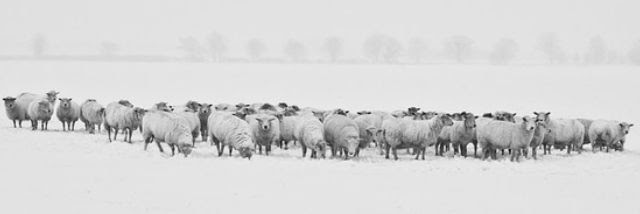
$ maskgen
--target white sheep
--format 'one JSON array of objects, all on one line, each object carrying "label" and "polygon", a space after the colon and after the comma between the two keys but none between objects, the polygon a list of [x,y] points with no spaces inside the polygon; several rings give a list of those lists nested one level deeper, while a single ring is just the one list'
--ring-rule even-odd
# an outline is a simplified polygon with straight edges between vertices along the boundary
[{"label": "white sheep", "polygon": [[[545,137],[552,130],[547,129],[545,124],[541,122],[538,122],[533,137],[531,141],[530,146],[532,150],[532,156],[534,160],[537,160],[537,148],[542,144]],[[526,157],[526,152],[525,155]]]},{"label": "white sheep", "polygon": [[511,161],[518,161],[522,150],[529,147],[536,128],[536,120],[527,116],[526,115],[521,123],[516,123],[504,121],[492,121],[482,126],[477,128],[477,137],[479,145],[482,147],[485,159],[491,155],[495,160],[495,149],[510,149],[513,151],[511,155]]},{"label": "white sheep", "polygon": [[[468,143],[472,142],[475,136],[476,132],[476,124],[475,120],[479,118],[471,113],[464,112],[459,115],[464,120],[460,121],[454,121],[453,125],[444,127],[441,132],[438,138],[438,141],[435,148],[436,150],[436,155],[443,156],[444,149],[450,142],[453,146],[454,150],[454,156],[458,150],[463,157],[467,157],[467,147]],[[474,156],[478,155],[477,154],[477,147],[474,143]]]},{"label": "white sheep", "polygon": [[598,145],[602,145],[606,146],[606,151],[609,152],[609,149],[615,144],[620,143],[620,149],[623,150],[624,148],[624,144],[626,140],[626,136],[629,132],[629,129],[634,125],[626,122],[613,121],[609,120],[595,120],[591,125],[588,131],[589,138],[591,142],[593,152],[595,152]]},{"label": "white sheep", "polygon": [[[117,134],[120,129],[127,131],[128,129],[128,142],[131,143],[131,138],[132,132],[141,126],[143,116],[146,110],[141,108],[135,107],[134,108],[125,106],[117,102],[114,102],[107,105],[105,112],[104,126],[107,131],[108,135],[109,142],[111,142],[111,132],[113,128],[114,134],[114,141],[117,137]],[[127,139],[126,133],[124,138]]]},{"label": "white sheep", "polygon": [[17,128],[16,123],[17,120],[20,128],[22,128],[21,124],[23,120],[26,120],[26,114],[22,113],[21,112],[21,108],[19,108],[15,101],[17,99],[13,97],[5,97],[3,99],[5,107],[6,114],[8,119],[12,120],[14,128]]},{"label": "white sheep", "polygon": [[585,131],[584,125],[579,121],[574,119],[551,119],[550,112],[534,112],[537,122],[544,122],[546,127],[551,131],[544,137],[543,143],[544,149],[544,154],[550,153],[552,145],[561,145],[567,147],[567,154],[570,154],[572,148],[580,153],[584,139],[584,135]]},{"label": "white sheep", "polygon": [[296,137],[300,142],[302,149],[302,155],[303,159],[306,156],[307,148],[311,150],[312,152],[310,156],[312,158],[318,158],[318,154],[320,154],[320,157],[325,158],[325,152],[327,144],[324,137],[324,128],[322,122],[317,118],[311,114],[307,114],[299,116],[297,125],[296,126]]},{"label": "white sheep", "polygon": [[200,120],[198,117],[198,113],[197,112],[183,111],[181,112],[172,112],[176,115],[182,118],[186,121],[190,131],[193,138],[192,141],[192,145],[195,146],[195,143],[196,139],[200,134],[201,125]]},{"label": "white sheep", "polygon": [[271,151],[271,147],[272,143],[276,141],[280,136],[280,125],[278,120],[275,116],[262,113],[251,115],[247,116],[245,119],[248,123],[251,130],[251,135],[253,140],[258,147],[259,153],[262,154],[262,147],[265,146],[265,154],[268,156]]},{"label": "white sheep", "polygon": [[30,119],[32,123],[32,130],[37,130],[38,121],[41,121],[41,130],[48,130],[48,123],[51,118],[53,114],[53,104],[49,100],[40,98],[42,99],[37,99],[31,102],[28,108],[27,115]]},{"label": "white sheep", "polygon": [[[591,142],[588,135],[588,131],[590,127],[593,122],[594,121],[590,119],[578,118],[577,120],[582,123],[585,128],[585,133],[583,141],[583,145],[586,144],[590,144]],[[592,146],[593,148],[593,145]]]},{"label": "white sheep", "polygon": [[[59,121],[62,123],[63,131],[69,130],[70,131],[75,131],[75,122],[79,119],[80,113],[80,106],[76,102],[72,101],[72,98],[59,98],[60,102],[56,110],[56,115]],[[66,129],[64,128],[66,123]]]},{"label": "white sheep", "polygon": [[18,112],[19,114],[19,118],[26,120],[30,120],[28,113],[29,105],[34,101],[40,99],[45,99],[47,100],[51,103],[52,109],[55,104],[55,102],[57,99],[58,92],[52,91],[50,91],[44,95],[40,95],[26,92],[21,94],[17,96],[15,102],[19,108]]},{"label": "white sheep", "polygon": [[142,125],[143,129],[144,149],[146,151],[148,144],[155,140],[158,147],[161,152],[164,152],[160,142],[166,142],[170,147],[172,152],[172,156],[175,155],[175,147],[177,147],[179,153],[181,153],[186,157],[192,152],[192,141],[193,137],[187,120],[175,114],[167,112],[155,110],[145,113]]},{"label": "white sheep", "polygon": [[298,121],[298,116],[284,116],[280,119],[279,126],[280,134],[278,146],[287,150],[290,142],[294,142],[297,141],[295,134],[296,132],[296,128]]},{"label": "white sheep", "polygon": [[345,159],[349,159],[349,155],[354,154],[359,144],[359,129],[356,123],[351,119],[344,115],[340,114],[333,114],[326,117],[323,126],[325,133],[324,132],[325,139],[329,146],[331,146],[332,152],[332,156],[336,157],[335,156],[337,152],[344,153]]},{"label": "white sheep", "polygon": [[366,148],[370,143],[375,142],[374,134],[382,127],[383,117],[377,114],[362,114],[354,119],[359,128],[359,132],[360,142],[358,147],[356,150],[355,156],[358,156],[360,149]]},{"label": "white sheep", "polygon": [[391,119],[384,120],[382,125],[383,133],[382,137],[385,144],[386,158],[389,159],[390,149],[393,153],[395,161],[398,159],[396,150],[400,148],[413,148],[417,151],[415,159],[418,159],[421,153],[423,161],[425,157],[426,148],[436,144],[439,136],[444,127],[453,125],[453,122],[449,114],[439,113],[436,116],[428,120],[414,120],[410,117],[405,118]]},{"label": "white sheep", "polygon": [[249,126],[247,122],[237,117],[230,113],[224,112],[213,112],[210,116],[208,120],[209,136],[216,147],[218,151],[218,157],[223,154],[225,146],[229,146],[229,154],[231,157],[232,149],[237,149],[242,157],[246,157],[250,159],[254,150],[255,144],[252,139]]},{"label": "white sheep", "polygon": [[95,133],[96,126],[98,126],[98,131],[100,131],[100,127],[104,120],[104,116],[105,108],[101,105],[94,99],[89,99],[81,104],[80,109],[80,119],[85,125],[85,129],[91,134]]}]

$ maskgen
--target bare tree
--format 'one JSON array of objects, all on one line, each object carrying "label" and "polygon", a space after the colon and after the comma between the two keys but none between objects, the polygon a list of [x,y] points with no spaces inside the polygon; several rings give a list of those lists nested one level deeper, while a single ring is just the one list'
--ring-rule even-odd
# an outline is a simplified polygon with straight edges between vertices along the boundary
[{"label": "bare tree", "polygon": [[228,49],[225,38],[220,34],[215,31],[208,35],[206,40],[207,44],[207,49],[211,58],[214,62],[219,62],[223,60],[226,53],[227,53]]},{"label": "bare tree", "polygon": [[183,50],[185,54],[185,58],[188,60],[193,61],[203,61],[205,57],[205,49],[196,38],[189,36],[191,37],[180,38],[180,44],[179,49]]},{"label": "bare tree", "polygon": [[474,43],[472,39],[466,36],[460,35],[454,35],[445,41],[445,52],[449,54],[457,63],[462,63],[470,56],[472,47]]},{"label": "bare tree", "polygon": [[305,58],[306,54],[306,47],[301,42],[291,39],[285,44],[284,49],[284,54],[292,60],[292,61],[297,62],[301,61]]},{"label": "bare tree", "polygon": [[596,37],[591,38],[589,42],[589,47],[586,54],[585,55],[585,59],[587,63],[592,64],[601,64],[605,62],[607,58],[607,55],[608,51],[605,42],[603,38],[599,36],[594,36]]},{"label": "bare tree", "polygon": [[538,39],[537,48],[545,54],[550,64],[558,63],[563,61],[565,58],[564,52],[563,51],[559,45],[559,41],[554,33],[546,33],[541,35]]},{"label": "bare tree", "polygon": [[103,56],[107,57],[111,57],[115,56],[120,49],[118,45],[116,43],[108,41],[103,41],[100,46],[100,52]]},{"label": "bare tree", "polygon": [[516,53],[518,49],[518,46],[515,40],[508,38],[502,38],[495,44],[493,50],[490,54],[490,59],[491,63],[496,64],[507,64],[515,58]]},{"label": "bare tree", "polygon": [[630,50],[628,54],[629,59],[632,63],[636,65],[640,65],[640,40],[636,42]]},{"label": "bare tree", "polygon": [[363,50],[365,57],[374,62],[385,62],[390,63],[397,62],[402,53],[403,49],[402,45],[394,38],[386,35],[380,34],[374,34],[367,39],[363,45]]},{"label": "bare tree", "polygon": [[40,33],[39,33],[35,35],[32,41],[32,49],[34,56],[39,57],[44,56],[47,48],[47,40],[44,34]]},{"label": "bare tree", "polygon": [[413,38],[409,40],[409,41],[407,49],[407,55],[412,59],[414,63],[421,63],[426,57],[426,55],[428,50],[428,46],[426,42],[421,38]]},{"label": "bare tree", "polygon": [[248,54],[252,61],[256,61],[260,59],[267,50],[266,44],[259,39],[255,38],[250,40],[247,43],[246,50]]},{"label": "bare tree", "polygon": [[325,39],[324,43],[323,48],[327,53],[331,62],[335,63],[338,59],[342,53],[343,49],[343,42],[340,38],[336,37],[330,37]]}]

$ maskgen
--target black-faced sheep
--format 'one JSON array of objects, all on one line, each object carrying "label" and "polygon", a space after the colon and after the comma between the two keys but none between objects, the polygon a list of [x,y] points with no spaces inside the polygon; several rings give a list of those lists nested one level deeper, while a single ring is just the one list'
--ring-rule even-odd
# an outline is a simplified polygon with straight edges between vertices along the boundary
[{"label": "black-faced sheep", "polygon": [[[124,130],[128,130],[128,142],[131,143],[131,138],[132,132],[141,126],[142,120],[146,110],[136,107],[128,107],[116,102],[108,104],[105,111],[104,127],[107,130],[109,142],[111,142],[111,132],[113,128],[114,134],[114,141],[117,137],[117,134],[120,129]],[[125,140],[127,137],[125,134]]]},{"label": "black-faced sheep", "polygon": [[233,148],[239,151],[241,156],[250,159],[254,150],[255,144],[252,139],[250,128],[247,122],[229,113],[223,112],[213,112],[210,116],[208,120],[209,136],[216,147],[218,151],[218,157],[223,154],[225,146],[229,146],[229,155],[231,156]]},{"label": "black-faced sheep", "polygon": [[591,125],[588,131],[589,138],[591,142],[593,152],[595,152],[598,145],[602,145],[606,146],[606,151],[609,152],[609,149],[615,144],[620,143],[620,150],[624,150],[624,144],[626,140],[626,136],[629,132],[629,129],[634,125],[629,123],[623,122],[603,120],[595,120]]},{"label": "black-faced sheep", "polygon": [[[75,122],[79,119],[80,113],[80,106],[75,102],[73,102],[71,98],[59,98],[60,102],[56,111],[56,115],[59,121],[62,123],[63,131],[69,130],[70,131],[75,131]],[[64,128],[66,123],[66,129]]]},{"label": "black-faced sheep", "polygon": [[175,155],[175,148],[177,147],[179,153],[181,153],[186,157],[191,153],[192,147],[192,141],[193,137],[188,123],[185,119],[177,115],[168,112],[153,110],[146,113],[144,116],[142,127],[143,127],[144,148],[145,152],[148,144],[155,140],[158,147],[161,152],[164,152],[160,142],[166,142],[170,147],[172,152],[172,156]]},{"label": "black-faced sheep", "polygon": [[32,130],[37,130],[38,121],[41,121],[41,130],[48,130],[48,124],[53,114],[53,104],[49,100],[45,99],[36,99],[29,104],[27,115],[30,119],[32,123]]},{"label": "black-faced sheep", "polygon": [[95,133],[96,126],[98,127],[98,131],[100,131],[100,127],[104,120],[104,116],[105,108],[101,105],[94,99],[89,99],[80,105],[80,119],[85,125],[85,129],[91,134]]}]

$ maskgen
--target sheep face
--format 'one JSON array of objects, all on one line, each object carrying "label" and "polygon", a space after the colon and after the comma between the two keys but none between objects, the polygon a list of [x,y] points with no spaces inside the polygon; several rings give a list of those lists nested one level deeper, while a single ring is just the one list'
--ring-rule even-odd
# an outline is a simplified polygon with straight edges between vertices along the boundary
[{"label": "sheep face", "polygon": [[241,147],[243,148],[239,148],[238,150],[242,158],[246,158],[251,159],[253,153],[253,149],[248,147]]},{"label": "sheep face", "polygon": [[12,109],[16,107],[15,100],[17,99],[13,97],[6,97],[4,98],[3,99],[5,106],[6,109]]},{"label": "sheep face", "polygon": [[476,122],[477,116],[475,116],[471,113],[465,113],[463,116],[464,120],[464,124],[466,128],[475,128],[476,126]]},{"label": "sheep face", "polygon": [[178,140],[178,146],[179,152],[181,152],[186,158],[192,151],[192,143],[191,145],[192,139],[193,139],[191,134],[188,132],[184,132],[186,133],[182,133]]},{"label": "sheep face", "polygon": [[326,141],[322,140],[318,140],[315,144],[315,148],[314,149],[322,158],[326,158],[325,153],[325,152],[327,145]]},{"label": "sheep face", "polygon": [[324,112],[320,111],[312,111],[313,115],[317,118],[322,122],[324,122],[325,115]]},{"label": "sheep face", "polygon": [[169,103],[165,102],[158,102],[160,103],[156,103],[155,106],[156,109],[161,111],[170,112],[172,111],[172,107],[167,104]]},{"label": "sheep face", "polygon": [[73,99],[69,98],[60,98],[59,97],[60,103],[61,108],[66,109],[70,108],[71,106],[71,100]]},{"label": "sheep face", "polygon": [[502,112],[496,112],[494,116],[495,116],[494,119],[502,121],[514,122],[515,124],[515,119],[516,113]]},{"label": "sheep face", "polygon": [[536,116],[535,120],[537,121],[535,122],[547,122],[549,119],[550,112],[533,112]]},{"label": "sheep face", "polygon": [[42,101],[38,103],[38,111],[40,114],[47,115],[52,113],[51,103],[46,101]]},{"label": "sheep face", "polygon": [[186,106],[186,108],[190,109],[194,112],[198,112],[200,108],[202,105],[199,103],[195,101],[188,101],[185,106]]},{"label": "sheep face", "polygon": [[134,107],[134,112],[136,119],[141,120],[144,116],[144,115],[147,111],[147,110],[137,107],[135,109]]},{"label": "sheep face", "polygon": [[48,100],[53,103],[57,98],[57,94],[58,96],[59,92],[53,91],[53,90],[46,93],[47,97],[47,101]]},{"label": "sheep face", "polygon": [[287,108],[288,106],[288,104],[284,102],[280,102],[279,104],[278,102],[278,107],[282,108],[283,109]]},{"label": "sheep face", "polygon": [[525,129],[525,130],[529,131],[533,131],[537,127],[538,121],[537,123],[535,119],[528,117],[530,116],[526,116],[524,117],[522,122]]},{"label": "sheep face", "polygon": [[633,126],[633,124],[625,123],[627,122],[623,122],[619,124],[620,128],[620,132],[624,135],[627,135],[629,133],[629,129]]},{"label": "sheep face", "polygon": [[350,112],[347,110],[346,110],[338,108],[339,109],[334,110],[333,114],[337,114],[345,116],[348,116],[346,115]]},{"label": "sheep face", "polygon": [[209,104],[203,103],[199,109],[198,113],[200,114],[198,115],[208,115],[212,112],[211,111],[212,104]]},{"label": "sheep face", "polygon": [[420,108],[416,107],[409,107],[407,110],[406,114],[409,116],[413,116],[417,115],[420,110]]},{"label": "sheep face", "polygon": [[445,127],[446,126],[452,126],[453,124],[454,123],[450,114],[440,114],[436,117],[439,117],[439,119]]},{"label": "sheep face", "polygon": [[277,118],[256,118],[257,122],[258,121],[260,129],[263,131],[267,131],[271,130],[271,126],[272,122],[273,121]]},{"label": "sheep face", "polygon": [[[359,142],[360,140],[358,135],[350,135],[346,137],[346,139],[347,143],[346,148],[349,154],[350,155],[354,154],[356,150],[359,145]],[[356,131],[355,133],[357,133]]]}]

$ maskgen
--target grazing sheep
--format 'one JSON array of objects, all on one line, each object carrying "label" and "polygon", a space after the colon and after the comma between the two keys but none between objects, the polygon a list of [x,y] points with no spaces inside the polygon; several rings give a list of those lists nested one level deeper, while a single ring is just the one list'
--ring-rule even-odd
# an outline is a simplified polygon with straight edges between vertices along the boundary
[{"label": "grazing sheep", "polygon": [[239,151],[241,156],[250,159],[254,150],[255,144],[252,139],[249,124],[245,121],[229,113],[221,112],[213,112],[208,119],[209,135],[213,143],[215,143],[219,157],[223,154],[225,146],[229,145],[229,155],[231,156],[233,148]]},{"label": "grazing sheep", "polygon": [[592,147],[592,151],[595,152],[598,145],[602,145],[606,146],[606,151],[609,152],[609,149],[615,144],[620,143],[620,150],[624,150],[624,144],[626,140],[626,136],[629,132],[629,129],[634,125],[626,122],[611,121],[605,120],[595,120],[591,125],[588,131],[589,138],[591,142]]},{"label": "grazing sheep", "polygon": [[195,146],[195,142],[197,137],[200,135],[201,125],[200,118],[198,117],[198,113],[194,112],[187,111],[184,111],[180,112],[172,112],[179,117],[184,118],[187,123],[189,129],[193,138],[192,141],[192,145]]},{"label": "grazing sheep", "polygon": [[16,98],[12,97],[6,97],[4,98],[3,99],[4,103],[7,117],[9,120],[12,120],[14,128],[17,128],[16,123],[16,121],[18,121],[19,127],[22,128],[21,122],[27,119],[23,116],[26,114],[21,114],[20,109],[16,103]]},{"label": "grazing sheep", "polygon": [[80,105],[80,111],[80,116],[79,114],[80,119],[85,125],[85,130],[88,130],[90,134],[95,134],[95,127],[98,126],[98,131],[100,131],[100,127],[104,120],[104,116],[105,108],[101,105],[94,99],[89,99]]},{"label": "grazing sheep", "polygon": [[162,111],[153,110],[146,113],[143,118],[142,123],[143,131],[142,135],[145,143],[144,146],[144,150],[146,151],[148,144],[155,140],[158,147],[161,152],[164,152],[160,142],[166,142],[171,147],[172,155],[175,155],[175,147],[177,147],[179,153],[182,153],[186,157],[192,152],[192,146],[191,142],[194,137],[191,134],[188,122],[183,118],[174,114]]},{"label": "grazing sheep", "polygon": [[302,150],[302,155],[303,159],[306,155],[307,149],[308,147],[312,152],[309,158],[318,158],[318,153],[323,158],[325,158],[325,152],[327,144],[324,137],[324,128],[322,122],[311,114],[307,114],[299,117],[298,120],[298,124],[296,127],[297,138],[299,139]]},{"label": "grazing sheep", "polygon": [[258,113],[260,114],[250,115],[245,118],[249,124],[251,131],[251,135],[253,140],[258,147],[259,153],[262,154],[262,147],[265,146],[265,154],[268,156],[271,151],[271,146],[273,142],[277,140],[280,136],[280,125],[278,120],[275,116],[262,113]]},{"label": "grazing sheep", "polygon": [[207,121],[212,111],[211,106],[212,108],[212,104],[202,103],[200,108],[198,110],[198,117],[200,121],[200,131],[203,143],[207,141],[208,134],[208,130]]},{"label": "grazing sheep", "polygon": [[51,118],[53,114],[53,104],[49,100],[40,98],[42,99],[37,99],[33,101],[29,104],[27,115],[30,119],[32,123],[32,130],[37,130],[38,121],[41,121],[41,130],[48,130],[48,123]]},{"label": "grazing sheep", "polygon": [[374,136],[377,131],[382,128],[383,117],[379,115],[370,113],[368,114],[361,114],[357,117],[354,120],[358,126],[359,130],[359,134],[360,140],[358,148],[356,149],[355,156],[358,156],[360,149],[366,148],[370,143],[375,142]]},{"label": "grazing sheep", "polygon": [[483,126],[477,128],[477,139],[483,150],[485,160],[491,154],[493,159],[496,159],[495,154],[495,149],[510,149],[513,151],[511,155],[511,161],[518,161],[522,150],[530,146],[536,127],[536,120],[527,116],[526,115],[521,123],[515,123],[504,121],[492,121]]},{"label": "grazing sheep", "polygon": [[[59,121],[62,123],[63,131],[69,130],[74,132],[75,128],[75,122],[79,119],[80,113],[80,107],[77,103],[72,101],[72,98],[59,98],[60,102],[56,111],[56,115]],[[65,130],[65,122],[67,126]]]},{"label": "grazing sheep", "polygon": [[567,146],[567,154],[571,153],[572,148],[580,153],[581,153],[582,144],[584,140],[585,129],[583,124],[577,120],[573,119],[550,119],[550,112],[533,112],[536,116],[536,122],[543,122],[550,131],[544,138],[543,142],[544,148],[544,154],[550,153],[552,146],[557,144]]},{"label": "grazing sheep", "polygon": [[326,117],[323,126],[325,133],[324,133],[326,142],[331,146],[332,154],[335,158],[336,152],[344,152],[345,159],[349,159],[349,155],[354,154],[359,144],[359,129],[356,123],[351,119],[344,115],[340,114],[333,114]]},{"label": "grazing sheep", "polygon": [[[444,150],[446,146],[450,143],[453,145],[454,151],[454,156],[459,151],[462,156],[467,158],[467,147],[468,143],[472,142],[475,136],[476,132],[476,122],[475,122],[478,117],[470,113],[463,112],[461,113],[455,113],[464,120],[460,121],[454,121],[453,126],[445,126],[442,130],[438,138],[438,141],[436,145],[436,155],[443,156]],[[477,145],[474,144],[474,157],[477,152]]]},{"label": "grazing sheep", "polygon": [[278,147],[282,149],[284,147],[285,150],[288,150],[288,146],[290,142],[294,142],[297,141],[295,134],[296,132],[296,128],[298,121],[298,116],[283,116],[280,120],[279,125],[280,135],[279,140]]},{"label": "grazing sheep", "polygon": [[168,103],[166,102],[160,102],[153,105],[152,106],[149,110],[155,110],[160,111],[169,112],[173,111],[173,106],[168,105]]},{"label": "grazing sheep", "polygon": [[[108,135],[109,142],[112,142],[111,137],[111,132],[113,128],[114,134],[114,140],[116,140],[118,131],[121,129],[126,131],[128,129],[128,143],[131,143],[131,137],[133,130],[137,129],[141,125],[143,117],[146,111],[144,109],[136,107],[128,107],[121,104],[117,102],[114,102],[107,105],[105,112],[104,126],[107,131]],[[125,140],[127,137],[125,133]]]},{"label": "grazing sheep", "polygon": [[22,93],[16,97],[15,103],[17,104],[18,108],[17,113],[18,111],[18,118],[24,120],[30,120],[29,116],[28,115],[29,106],[33,101],[41,99],[45,99],[49,101],[50,102],[52,107],[55,105],[55,101],[57,100],[57,96],[59,93],[54,91],[50,91],[44,95],[40,95],[31,93]]}]

